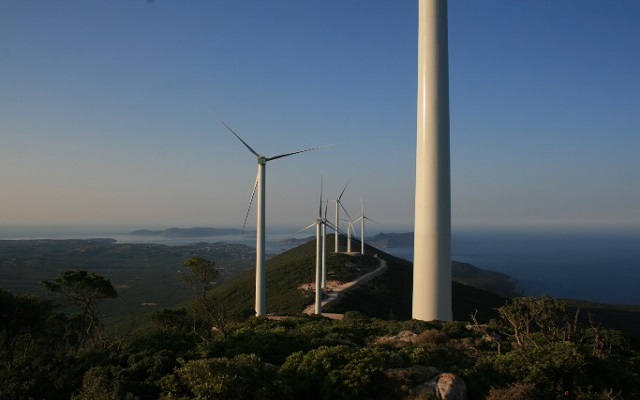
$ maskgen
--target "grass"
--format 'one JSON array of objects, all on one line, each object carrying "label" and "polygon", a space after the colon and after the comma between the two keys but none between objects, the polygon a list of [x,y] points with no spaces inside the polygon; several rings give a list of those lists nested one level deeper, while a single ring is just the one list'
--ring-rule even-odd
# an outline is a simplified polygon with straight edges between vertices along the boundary
[{"label": "grass", "polygon": [[[380,258],[387,260],[389,268],[386,272],[368,282],[349,289],[339,303],[331,303],[323,307],[323,312],[344,313],[348,311],[358,311],[370,317],[404,320],[411,319],[412,285],[412,264],[408,261],[390,255],[370,246],[366,246],[364,255],[329,254],[327,261],[327,278],[348,282],[378,267]],[[298,289],[301,284],[315,282],[315,266],[316,248],[315,239],[272,258],[267,263],[267,313],[279,315],[293,315],[301,313],[306,306],[313,304],[315,294]],[[456,282],[453,282],[453,311],[455,320],[469,320],[471,314],[478,310],[477,319],[482,320],[497,316],[494,308],[504,305],[506,298]],[[244,273],[213,291],[212,295],[226,307],[232,314],[251,315],[254,309],[255,268]],[[342,237],[341,248],[346,248],[346,241]],[[358,241],[355,248],[360,248]],[[332,235],[327,238],[331,241]]]},{"label": "grass", "polygon": [[[298,289],[301,285],[315,282],[316,242],[313,240],[274,257],[267,261],[266,269],[267,299],[267,310],[268,314],[287,315],[293,315],[301,313],[304,308],[313,303],[314,299],[314,292]],[[253,313],[255,298],[255,268],[243,273],[226,284],[212,291],[212,296],[224,304],[225,308],[234,314]],[[328,253],[326,264],[327,270],[327,279],[348,282],[378,267],[378,260],[372,256],[351,256],[343,254]]]}]

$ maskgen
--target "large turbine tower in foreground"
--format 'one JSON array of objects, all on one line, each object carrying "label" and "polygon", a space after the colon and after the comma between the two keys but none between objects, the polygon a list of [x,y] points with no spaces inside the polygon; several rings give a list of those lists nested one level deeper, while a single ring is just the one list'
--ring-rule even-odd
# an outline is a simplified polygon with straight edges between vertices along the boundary
[{"label": "large turbine tower in foreground", "polygon": [[417,127],[414,258],[412,318],[422,320],[437,320],[448,321],[452,320],[451,235],[450,170],[449,126],[448,56],[447,0],[419,0]]}]

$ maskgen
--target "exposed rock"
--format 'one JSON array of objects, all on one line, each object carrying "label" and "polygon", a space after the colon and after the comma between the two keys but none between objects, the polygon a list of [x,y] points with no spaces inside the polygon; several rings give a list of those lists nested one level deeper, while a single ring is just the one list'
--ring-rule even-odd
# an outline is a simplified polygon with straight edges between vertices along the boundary
[{"label": "exposed rock", "polygon": [[394,368],[383,371],[386,378],[394,382],[401,391],[418,396],[427,393],[431,393],[435,399],[442,400],[467,400],[467,391],[466,386],[463,380],[455,375],[450,373],[442,373],[436,368],[429,366],[416,365],[408,368]]},{"label": "exposed rock", "polygon": [[467,400],[467,389],[463,380],[455,375],[450,373],[442,373],[437,375],[427,382],[414,388],[415,393],[419,395],[424,392],[432,393],[440,400]]},{"label": "exposed rock", "polygon": [[403,331],[394,336],[385,336],[377,338],[373,343],[375,345],[381,345],[392,346],[396,348],[404,347],[410,344],[414,343],[417,336],[414,332],[408,331]]}]

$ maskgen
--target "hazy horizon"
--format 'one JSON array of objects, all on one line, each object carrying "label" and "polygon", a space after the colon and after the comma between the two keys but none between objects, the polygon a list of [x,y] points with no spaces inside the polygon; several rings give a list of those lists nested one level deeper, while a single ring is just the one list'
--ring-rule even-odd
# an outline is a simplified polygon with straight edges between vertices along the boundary
[{"label": "hazy horizon", "polygon": [[[186,229],[193,228],[241,229],[241,225],[186,225],[182,224],[170,225],[146,225],[142,226],[125,224],[100,225],[96,224],[32,224],[14,225],[0,224],[0,240],[26,238],[46,238],[58,236],[80,239],[101,234],[126,235],[137,230],[146,230],[161,231],[172,228]],[[592,225],[576,224],[574,225],[541,225],[533,226],[511,225],[468,225],[464,226],[458,225],[452,226],[452,235],[471,233],[506,233],[510,232],[524,234],[530,233],[551,234],[565,233],[578,234],[618,234],[623,233],[640,234],[640,226],[634,225]],[[366,236],[370,237],[381,233],[392,234],[413,233],[413,226],[383,226],[371,223],[366,226]],[[267,234],[289,236],[304,227],[299,225],[282,225],[272,224],[267,227]],[[295,237],[314,236],[310,229],[307,233],[303,232]],[[245,236],[255,234],[255,230],[248,227],[245,231]],[[355,237],[359,238],[360,225],[357,223]],[[328,229],[328,234],[333,234],[332,230]]]}]

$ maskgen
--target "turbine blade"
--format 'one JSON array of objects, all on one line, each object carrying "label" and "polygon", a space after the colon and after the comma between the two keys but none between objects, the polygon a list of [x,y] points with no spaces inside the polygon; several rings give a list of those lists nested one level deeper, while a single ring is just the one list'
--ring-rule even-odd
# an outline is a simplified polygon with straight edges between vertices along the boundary
[{"label": "turbine blade", "polygon": [[253,200],[256,192],[259,178],[259,172],[258,172],[255,183],[253,189],[249,205],[246,214],[242,230],[242,234],[244,233],[244,229],[245,229],[248,218]]},{"label": "turbine blade", "polygon": [[327,198],[325,205],[324,219],[326,222],[327,218],[328,202],[328,200]]},{"label": "turbine blade", "polygon": [[350,182],[350,179],[346,184],[341,193],[339,197],[338,198],[338,202],[340,202],[341,198],[343,195],[347,187]]},{"label": "turbine blade", "polygon": [[317,222],[315,222],[301,229],[295,233],[291,235],[282,240],[287,240],[308,229],[312,227],[316,226]]},{"label": "turbine blade", "polygon": [[258,153],[245,142],[241,137],[213,112],[213,111],[209,110],[212,115],[223,125],[234,135],[244,144],[247,149],[257,157],[261,157]]},{"label": "turbine blade", "polygon": [[348,212],[347,211],[344,207],[340,201],[339,204],[342,209],[345,213],[349,219],[350,220],[352,219]]},{"label": "turbine blade", "polygon": [[321,176],[321,188],[320,195],[319,206],[319,210],[318,217],[321,218],[322,218],[322,207],[321,209],[322,203],[323,186],[323,182],[322,175]]},{"label": "turbine blade", "polygon": [[269,157],[265,158],[265,161],[269,161],[289,156],[305,152],[312,151],[328,147],[335,145],[336,144],[331,144],[327,145],[311,148],[298,151],[279,155],[273,157]]},{"label": "turbine blade", "polygon": [[338,229],[336,229],[335,225],[331,222],[327,220],[325,220],[324,223],[328,226],[335,231],[339,231],[339,233],[344,233]]}]

